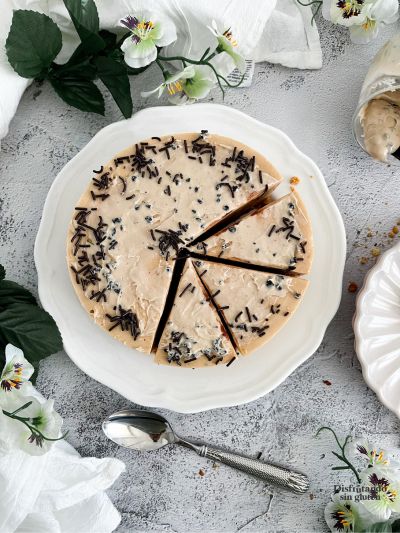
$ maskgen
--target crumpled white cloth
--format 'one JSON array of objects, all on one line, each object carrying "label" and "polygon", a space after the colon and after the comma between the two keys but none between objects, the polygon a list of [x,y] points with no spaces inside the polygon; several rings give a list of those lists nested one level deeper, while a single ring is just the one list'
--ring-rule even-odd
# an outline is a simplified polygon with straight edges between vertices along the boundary
[{"label": "crumpled white cloth", "polygon": [[[56,442],[46,454],[39,456],[31,456],[17,448],[6,454],[0,454],[0,532],[8,533],[109,533],[116,529],[122,518],[104,491],[109,488],[125,469],[125,464],[115,458],[84,458],[67,442],[62,440]],[[35,395],[43,401],[42,396],[35,390]]]},{"label": "crumpled white cloth", "polygon": [[[311,8],[301,6],[294,0],[105,0],[96,0],[101,27],[111,30],[118,27],[119,20],[128,14],[143,11],[159,11],[168,16],[175,22],[178,32],[178,40],[168,47],[166,53],[171,55],[176,52],[195,58],[213,43],[213,36],[205,27],[214,19],[221,28],[230,27],[240,45],[240,50],[246,59],[253,59],[258,62],[265,61],[302,69],[308,68],[313,69],[322,67],[322,56],[316,24],[311,25]],[[10,121],[14,115],[21,97],[30,81],[19,77],[10,66],[5,55],[4,44],[10,27],[13,9],[31,9],[48,14],[59,25],[63,35],[63,47],[57,59],[61,63],[65,62],[79,42],[79,40],[62,0],[1,0],[0,33],[0,140],[7,134]]]}]

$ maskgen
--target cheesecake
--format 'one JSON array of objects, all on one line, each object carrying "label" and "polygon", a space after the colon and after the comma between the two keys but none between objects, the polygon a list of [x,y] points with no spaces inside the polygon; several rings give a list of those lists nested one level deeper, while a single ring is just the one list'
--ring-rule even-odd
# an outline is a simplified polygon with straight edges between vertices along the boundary
[{"label": "cheesecake", "polygon": [[222,322],[191,261],[187,259],[175,295],[175,299],[156,351],[156,363],[184,366],[190,368],[232,363],[236,357],[236,353]]},{"label": "cheesecake", "polygon": [[303,297],[309,281],[300,278],[265,272],[224,264],[200,260],[194,260],[194,265],[215,306],[221,314],[237,348],[242,355],[247,355],[269,342],[274,335],[289,321],[298,307]]}]

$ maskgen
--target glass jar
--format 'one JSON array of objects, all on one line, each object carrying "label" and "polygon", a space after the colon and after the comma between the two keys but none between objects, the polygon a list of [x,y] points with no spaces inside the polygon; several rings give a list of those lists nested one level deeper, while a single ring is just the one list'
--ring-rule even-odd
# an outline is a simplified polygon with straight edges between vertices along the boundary
[{"label": "glass jar", "polygon": [[383,162],[400,165],[400,33],[385,44],[375,57],[369,69],[362,87],[357,108],[353,118],[353,131],[355,138],[361,147],[374,158]]}]

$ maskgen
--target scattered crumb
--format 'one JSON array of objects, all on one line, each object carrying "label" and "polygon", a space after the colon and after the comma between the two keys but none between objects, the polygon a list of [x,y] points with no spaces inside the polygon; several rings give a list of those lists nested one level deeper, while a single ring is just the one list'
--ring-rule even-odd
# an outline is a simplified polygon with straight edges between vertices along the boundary
[{"label": "scattered crumb", "polygon": [[360,258],[359,261],[361,265],[364,265],[368,263],[369,259],[366,257],[364,256]]},{"label": "scattered crumb", "polygon": [[202,469],[200,469],[198,473],[201,477],[204,477],[205,475],[205,471]]},{"label": "scattered crumb", "polygon": [[331,386],[332,384],[333,383],[329,380],[323,380],[323,383],[328,386]]},{"label": "scattered crumb", "polygon": [[309,179],[314,179],[314,176],[312,175],[308,176],[311,178]]},{"label": "scattered crumb", "polygon": [[314,496],[311,492],[309,495],[309,499],[312,500],[314,499]]},{"label": "scattered crumb", "polygon": [[260,459],[262,455],[262,451],[260,451],[257,455],[257,457],[255,458]]},{"label": "scattered crumb", "polygon": [[379,247],[375,246],[371,249],[371,255],[374,257],[378,257],[380,255],[381,251]]},{"label": "scattered crumb", "polygon": [[290,178],[290,184],[294,185],[298,185],[300,182],[300,178],[296,176],[292,176],[294,177]]},{"label": "scattered crumb", "polygon": [[214,469],[218,469],[220,465],[219,464],[214,462],[212,465],[213,470]]},{"label": "scattered crumb", "polygon": [[369,228],[367,233],[367,237],[371,238],[373,235],[373,234],[370,228]]},{"label": "scattered crumb", "polygon": [[349,282],[348,287],[348,292],[351,293],[355,293],[358,289],[358,285],[354,282]]}]

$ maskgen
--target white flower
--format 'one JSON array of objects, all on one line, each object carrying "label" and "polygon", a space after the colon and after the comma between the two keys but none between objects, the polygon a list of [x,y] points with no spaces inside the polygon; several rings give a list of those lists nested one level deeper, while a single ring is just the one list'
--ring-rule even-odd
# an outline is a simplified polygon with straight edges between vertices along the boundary
[{"label": "white flower", "polygon": [[326,18],[337,24],[349,27],[352,41],[356,43],[366,43],[375,38],[381,25],[395,22],[398,18],[398,0],[324,0],[323,9],[323,13]]},{"label": "white flower", "polygon": [[124,59],[128,66],[132,68],[140,68],[149,64],[155,60],[157,56],[157,47],[161,47],[166,46],[177,39],[176,29],[172,21],[166,18],[161,18],[159,14],[142,14],[139,18],[129,15],[120,21],[121,25],[129,29],[131,33],[122,43],[121,49],[124,53]]},{"label": "white flower", "polygon": [[378,470],[372,468],[366,470],[361,474],[363,486],[369,488],[370,498],[362,501],[363,506],[379,521],[388,520],[390,517],[392,512],[400,512],[400,485],[397,480],[389,477],[389,475],[383,473]]},{"label": "white flower", "polygon": [[211,26],[208,27],[212,33],[216,36],[218,42],[217,53],[225,52],[227,54],[231,57],[235,65],[241,73],[245,72],[246,67],[245,60],[239,53],[234,50],[237,46],[237,42],[234,38],[230,30],[230,28],[222,32],[218,28],[215,20],[213,20]]},{"label": "white flower", "polygon": [[25,359],[23,351],[9,343],[6,347],[5,352],[6,363],[0,376],[0,389],[8,393],[14,390],[19,390],[28,382],[34,371],[33,366]]},{"label": "white flower", "polygon": [[182,71],[177,72],[172,75],[168,74],[165,80],[157,87],[153,90],[140,93],[144,98],[156,93],[160,97],[166,89],[169,94],[169,100],[175,104],[190,103],[207,96],[211,89],[214,85],[214,81],[206,75],[206,71],[207,67],[189,66],[185,67]]},{"label": "white flower", "polygon": [[[7,451],[18,448],[31,455],[41,455],[47,452],[54,443],[53,439],[57,440],[60,436],[60,432],[62,424],[62,418],[53,410],[54,400],[47,400],[41,404],[35,397],[29,396],[24,396],[22,404],[16,405],[14,399],[12,404],[8,398],[2,409],[6,412],[0,411],[0,450]],[[16,409],[27,403],[31,404],[15,413]],[[24,421],[12,418],[13,413]]]},{"label": "white flower", "polygon": [[399,7],[398,0],[370,0],[365,2],[365,6],[362,11],[365,15],[365,21],[360,25],[352,26],[350,29],[351,40],[356,43],[367,43],[374,39],[377,35],[380,27],[384,24],[390,24],[398,20],[398,11]]},{"label": "white flower", "polygon": [[374,468],[384,473],[388,471],[391,473],[396,469],[400,468],[399,462],[393,459],[393,453],[391,453],[387,450],[376,446],[366,439],[359,439],[352,442],[351,456],[362,460],[367,468]]},{"label": "white flower", "polygon": [[359,504],[353,500],[347,500],[348,494],[346,493],[337,493],[332,496],[332,501],[327,504],[324,513],[326,523],[332,532],[339,532],[343,533],[352,532],[350,533],[363,531],[363,522],[362,518],[363,510]]}]

